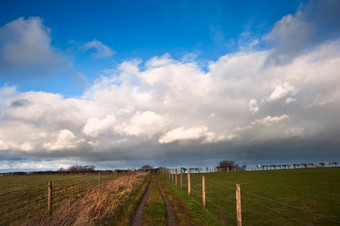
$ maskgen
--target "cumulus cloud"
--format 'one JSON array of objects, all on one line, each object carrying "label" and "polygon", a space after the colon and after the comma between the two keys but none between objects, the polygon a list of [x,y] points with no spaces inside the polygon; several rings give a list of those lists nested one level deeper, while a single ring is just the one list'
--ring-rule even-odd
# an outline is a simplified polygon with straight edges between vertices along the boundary
[{"label": "cumulus cloud", "polygon": [[[211,62],[207,72],[201,70],[198,63],[172,59],[169,55],[152,58],[150,62],[130,61],[123,62],[116,70],[109,70],[86,91],[82,97],[74,98],[66,98],[60,95],[43,92],[27,92],[21,93],[12,87],[5,86],[0,89],[0,105],[2,109],[0,120],[0,152],[29,157],[45,155],[62,157],[73,156],[90,160],[116,160],[164,158],[171,155],[174,160],[180,154],[175,150],[181,150],[181,154],[196,154],[191,150],[197,150],[203,158],[209,158],[204,153],[209,150],[210,155],[229,154],[225,149],[240,150],[248,150],[254,145],[264,145],[269,142],[274,148],[276,144],[281,147],[293,143],[297,146],[302,146],[321,137],[331,143],[335,141],[325,132],[331,129],[334,135],[340,133],[340,126],[337,119],[340,112],[340,83],[338,74],[340,62],[340,39],[324,44],[298,58],[291,64],[262,67],[259,61],[263,64],[268,56],[268,51],[231,54],[222,57],[215,62]],[[296,144],[296,139],[302,142]]]},{"label": "cumulus cloud", "polygon": [[55,141],[46,143],[43,145],[48,151],[63,150],[68,150],[76,148],[79,142],[80,144],[81,140],[77,139],[73,133],[72,131],[65,129],[61,130],[60,130],[57,135]]},{"label": "cumulus cloud", "polygon": [[269,101],[274,101],[282,98],[289,94],[289,93],[294,94],[297,92],[296,88],[288,82],[283,82],[279,80],[276,80],[272,85],[272,93],[270,94]]},{"label": "cumulus cloud", "polygon": [[257,104],[257,100],[255,99],[251,99],[249,102],[248,107],[249,105],[249,111],[253,113],[255,113],[259,111],[259,108]]},{"label": "cumulus cloud", "polygon": [[112,114],[110,114],[105,117],[105,118],[101,120],[95,117],[92,117],[88,119],[83,129],[83,133],[89,136],[97,137],[100,134],[106,131],[111,129],[111,131],[113,131],[113,127],[115,123],[116,117]]},{"label": "cumulus cloud", "polygon": [[82,45],[82,48],[85,50],[89,50],[94,49],[95,51],[96,52],[92,54],[93,57],[98,58],[104,58],[111,57],[115,53],[112,49],[105,45],[101,42],[95,39],[94,40],[86,43]]},{"label": "cumulus cloud", "polygon": [[57,70],[64,69],[70,65],[66,57],[61,54],[61,52],[51,45],[51,30],[43,24],[43,21],[37,17],[31,17],[27,19],[21,17],[0,27],[0,73],[4,76],[8,74],[16,76],[31,77],[39,77],[49,75]]},{"label": "cumulus cloud", "polygon": [[223,138],[221,137],[217,139],[216,135],[212,132],[209,132],[207,127],[205,126],[197,126],[199,127],[187,128],[179,127],[168,132],[159,139],[159,143],[170,143],[176,141],[184,141],[197,140],[203,138],[203,142],[213,142],[218,140],[222,140]]},{"label": "cumulus cloud", "polygon": [[267,61],[269,63],[283,64],[291,62],[297,56],[304,53],[310,49],[328,40],[333,40],[339,37],[340,33],[340,16],[339,12],[340,8],[340,2],[336,0],[313,0],[305,5],[302,5],[298,11],[293,15],[287,15],[277,22],[269,33],[263,37],[263,40],[273,47],[270,56]]},{"label": "cumulus cloud", "polygon": [[[242,51],[222,56],[217,61],[210,61],[207,68],[202,69],[196,60],[176,60],[167,54],[155,57],[145,62],[138,60],[124,61],[116,68],[100,72],[97,80],[84,92],[83,96],[75,98],[66,98],[61,95],[44,92],[18,92],[15,87],[3,86],[0,90],[0,161],[2,156],[37,158],[44,156],[64,159],[71,156],[80,158],[85,161],[111,161],[116,163],[120,161],[145,160],[163,161],[164,164],[176,164],[179,157],[201,159],[232,158],[245,161],[249,158],[272,159],[310,156],[314,158],[323,157],[338,158],[340,127],[338,118],[340,114],[340,39],[320,39],[313,47],[301,52],[298,47],[293,55],[294,60],[283,63],[268,64],[268,60],[275,54],[289,54],[279,51],[284,42],[278,37],[276,45],[270,50]],[[276,24],[268,37],[274,38],[275,30],[286,31],[291,25],[305,27],[311,22],[298,14],[307,15],[306,7],[300,9],[297,14],[283,19],[281,24]],[[5,160],[1,163],[3,169],[13,168],[13,165]],[[288,39],[291,36],[279,35]]]},{"label": "cumulus cloud", "polygon": [[151,111],[140,112],[138,111],[130,120],[128,123],[124,123],[116,126],[115,131],[120,134],[139,136],[145,136],[143,135],[150,136],[156,134],[162,131],[167,122],[167,117],[165,116],[159,115]]}]

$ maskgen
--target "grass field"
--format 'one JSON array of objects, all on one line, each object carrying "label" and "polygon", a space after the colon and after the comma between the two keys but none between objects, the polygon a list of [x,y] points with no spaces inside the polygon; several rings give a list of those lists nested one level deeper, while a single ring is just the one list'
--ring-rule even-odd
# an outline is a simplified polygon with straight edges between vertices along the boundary
[{"label": "grass field", "polygon": [[[6,225],[24,221],[33,217],[42,212],[47,211],[47,191],[48,181],[52,181],[53,185],[53,209],[57,208],[63,200],[81,196],[87,191],[99,185],[99,174],[81,174],[79,175],[33,175],[0,177],[0,225]],[[103,184],[118,177],[112,174],[101,174],[101,183]]]},{"label": "grass field", "polygon": [[[213,173],[191,174],[191,197],[195,199],[198,203],[202,203],[202,194],[201,179],[204,174],[206,182],[207,210],[224,225],[236,225],[236,215],[235,184],[241,184],[242,211],[243,225],[338,225],[340,220],[340,168],[319,168],[317,169],[281,170],[273,171],[263,171],[220,173]],[[187,192],[187,174],[183,175],[183,190]]]}]

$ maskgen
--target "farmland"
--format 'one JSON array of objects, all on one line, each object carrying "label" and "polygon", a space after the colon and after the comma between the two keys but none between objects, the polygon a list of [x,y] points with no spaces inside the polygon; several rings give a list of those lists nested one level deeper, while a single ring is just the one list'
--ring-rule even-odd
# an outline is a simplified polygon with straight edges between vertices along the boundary
[{"label": "farmland", "polygon": [[[281,170],[261,171],[236,172],[228,173],[213,173],[191,174],[191,197],[195,199],[198,203],[202,203],[202,184],[201,179],[204,174],[206,183],[206,194],[207,210],[217,219],[223,224],[236,225],[235,184],[241,184],[242,204],[242,216],[244,225],[317,225],[334,225],[340,222],[340,168],[321,168],[319,169]],[[183,191],[187,193],[187,174],[183,175]]]},{"label": "farmland", "polygon": [[[211,173],[191,173],[191,195],[187,196],[187,174],[183,174],[183,189],[180,188],[180,175],[178,175],[178,186],[172,183],[167,174],[155,176],[149,197],[143,214],[144,225],[165,225],[167,217],[164,204],[160,192],[161,187],[174,210],[176,220],[179,225],[236,225],[235,185],[240,183],[241,189],[242,211],[242,220],[244,225],[338,225],[340,220],[340,168],[318,168],[316,169],[279,170]],[[138,203],[143,196],[150,178],[144,173],[136,172],[125,174],[102,174],[99,182],[99,174],[57,175],[33,175],[0,177],[0,225],[7,225],[20,223],[28,225],[50,225],[95,224],[128,225],[132,218]],[[48,181],[53,181],[53,213],[50,217],[47,213],[47,187]],[[202,206],[202,176],[205,176],[206,190],[206,210]],[[160,187],[156,184],[159,179]]]},{"label": "farmland", "polygon": [[[53,209],[57,209],[62,203],[68,200],[77,199],[83,196],[89,191],[99,186],[99,174],[75,174],[73,175],[37,175],[15,176],[0,177],[0,225],[13,224],[11,223],[26,221],[32,218],[38,214],[46,212],[47,208],[47,189],[48,181],[53,181]],[[102,186],[105,186],[105,184],[120,177],[112,174],[103,174],[100,178]]]}]

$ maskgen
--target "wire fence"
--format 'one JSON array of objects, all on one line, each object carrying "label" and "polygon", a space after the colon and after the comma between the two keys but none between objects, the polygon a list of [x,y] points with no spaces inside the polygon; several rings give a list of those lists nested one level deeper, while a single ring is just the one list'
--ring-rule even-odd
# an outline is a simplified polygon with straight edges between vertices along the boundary
[{"label": "wire fence", "polygon": [[53,198],[53,208],[58,207],[64,200],[80,197],[85,194],[89,190],[114,179],[120,176],[112,173],[105,173],[101,174],[83,174],[57,175],[59,174],[51,175],[26,175],[2,177],[0,185],[0,225],[9,225],[18,222],[25,221],[35,216],[35,215],[47,212],[48,202],[48,181],[53,181],[53,188],[52,192]]},{"label": "wire fence", "polygon": [[[267,195],[243,189],[241,183],[242,217],[242,223],[245,225],[340,225],[339,216],[335,217],[330,217],[320,213],[306,209],[290,203],[282,201],[285,194],[277,193],[272,197],[268,197]],[[229,181],[225,180],[226,178],[222,176],[215,177],[216,174],[222,175],[226,175],[229,173],[207,173],[203,174],[199,173],[190,173],[190,196],[198,202],[202,204],[202,176],[205,175],[206,210],[216,217],[223,225],[236,225],[237,223],[236,213],[235,184]],[[188,190],[188,174],[182,174],[182,189],[187,192]],[[177,186],[180,187],[180,179]],[[172,180],[172,174],[169,179]],[[180,170],[178,177],[180,178]]]}]

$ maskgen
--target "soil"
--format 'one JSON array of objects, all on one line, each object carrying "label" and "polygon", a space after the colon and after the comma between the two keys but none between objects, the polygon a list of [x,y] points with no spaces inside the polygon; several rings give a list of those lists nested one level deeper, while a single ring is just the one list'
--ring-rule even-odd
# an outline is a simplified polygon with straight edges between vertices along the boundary
[{"label": "soil", "polygon": [[152,188],[153,182],[153,176],[152,176],[148,186],[145,192],[136,209],[130,225],[133,226],[141,226],[143,222],[143,220],[144,210],[146,205]]},{"label": "soil", "polygon": [[176,226],[177,224],[176,220],[176,216],[175,212],[170,203],[162,188],[158,179],[157,177],[158,187],[159,189],[162,197],[165,204],[166,209],[166,213],[167,225],[170,226]]}]

